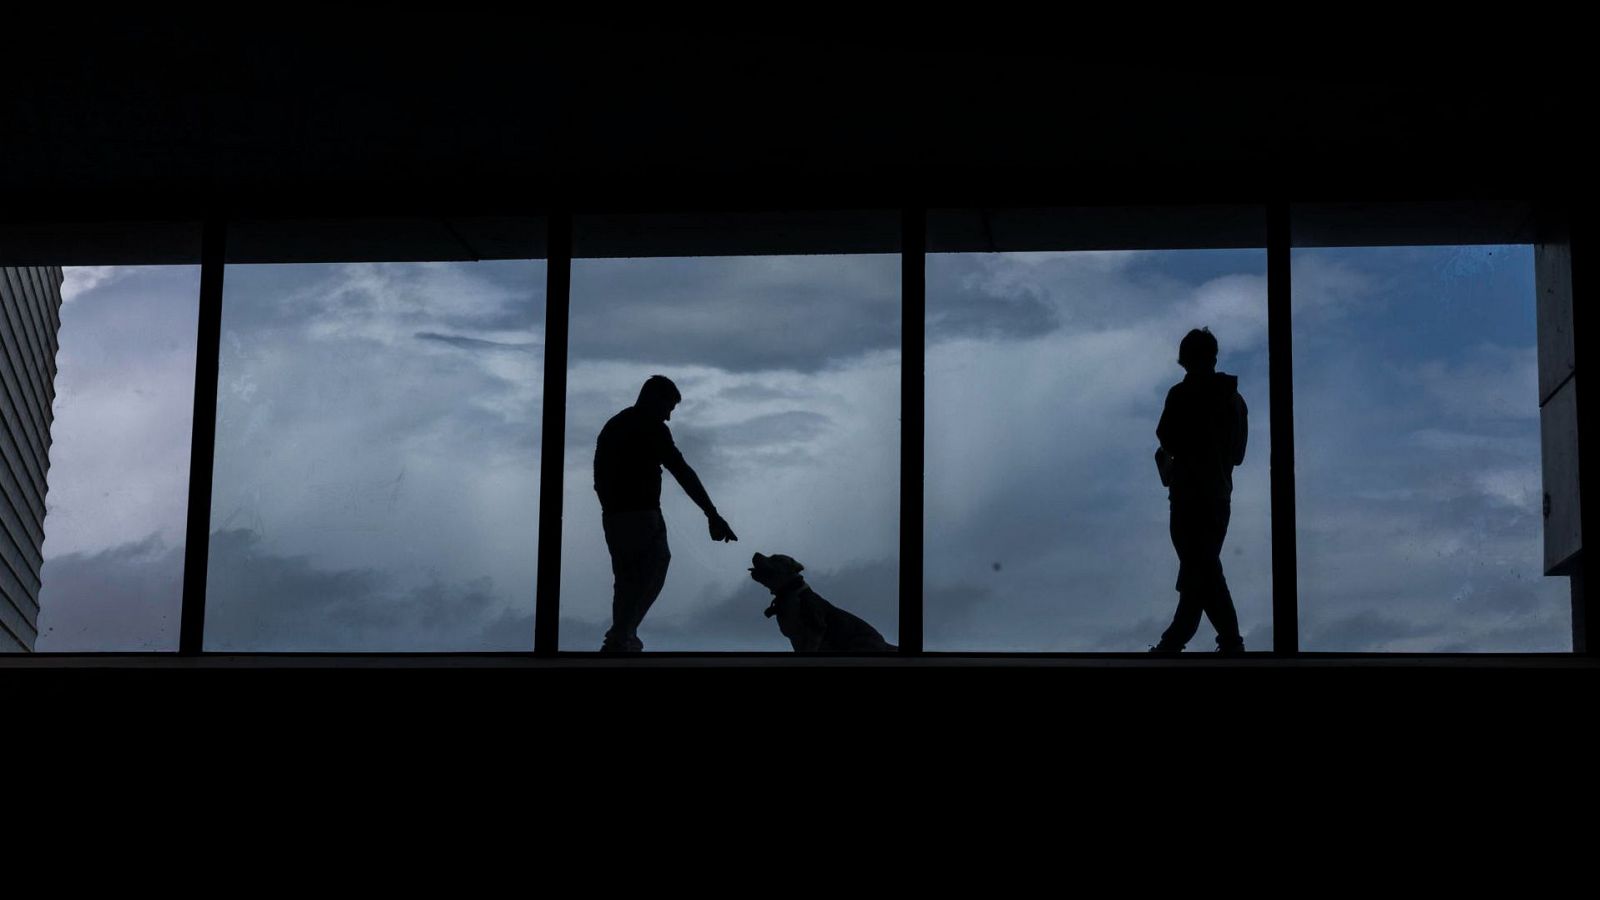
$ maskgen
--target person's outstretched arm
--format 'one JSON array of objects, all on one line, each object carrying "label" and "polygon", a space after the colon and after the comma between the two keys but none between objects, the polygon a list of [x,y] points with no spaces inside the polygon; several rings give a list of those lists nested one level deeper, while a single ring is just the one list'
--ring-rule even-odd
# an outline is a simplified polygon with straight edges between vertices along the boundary
[{"label": "person's outstretched arm", "polygon": [[737,537],[728,524],[719,514],[699,478],[670,440],[663,456],[662,464],[675,478],[688,496],[707,516],[711,539],[715,541],[736,541]]}]

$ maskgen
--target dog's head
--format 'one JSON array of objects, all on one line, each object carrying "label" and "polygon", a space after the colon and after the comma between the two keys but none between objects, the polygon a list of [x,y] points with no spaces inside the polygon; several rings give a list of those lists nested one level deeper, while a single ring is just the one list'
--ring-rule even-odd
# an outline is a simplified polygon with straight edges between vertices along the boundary
[{"label": "dog's head", "polygon": [[750,571],[752,579],[775,593],[797,578],[804,569],[803,565],[791,557],[779,554],[765,555],[758,552],[753,555]]}]

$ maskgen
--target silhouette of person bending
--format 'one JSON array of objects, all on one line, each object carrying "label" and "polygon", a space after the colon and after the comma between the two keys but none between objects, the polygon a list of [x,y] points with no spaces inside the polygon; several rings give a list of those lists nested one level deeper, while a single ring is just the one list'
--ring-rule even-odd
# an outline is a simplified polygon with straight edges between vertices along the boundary
[{"label": "silhouette of person bending", "polygon": [[1208,329],[1191,330],[1180,343],[1178,363],[1187,371],[1184,379],[1169,390],[1157,429],[1160,446],[1156,456],[1163,483],[1169,487],[1171,538],[1179,559],[1178,606],[1171,624],[1151,651],[1157,653],[1179,653],[1196,632],[1203,611],[1215,629],[1218,652],[1241,653],[1244,648],[1237,617],[1220,558],[1230,516],[1233,468],[1243,462],[1247,437],[1247,408],[1237,389],[1238,377],[1215,371],[1219,343]]},{"label": "silhouette of person bending", "polygon": [[707,516],[712,541],[734,541],[738,538],[717,511],[699,479],[674,444],[666,422],[682,396],[671,380],[656,374],[645,382],[634,405],[619,412],[608,421],[597,438],[594,462],[594,484],[602,509],[602,524],[614,574],[613,623],[603,639],[602,652],[639,652],[644,645],[635,632],[663,587],[670,559],[665,523],[660,509],[661,471],[663,465]]}]

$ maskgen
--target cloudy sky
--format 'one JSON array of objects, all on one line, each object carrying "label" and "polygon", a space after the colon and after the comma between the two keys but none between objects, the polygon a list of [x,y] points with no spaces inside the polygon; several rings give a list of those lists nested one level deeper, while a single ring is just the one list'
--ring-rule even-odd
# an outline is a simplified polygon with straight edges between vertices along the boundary
[{"label": "cloudy sky", "polygon": [[1532,250],[1525,247],[1299,250],[1295,257],[1296,450],[1301,604],[1304,648],[1321,650],[1468,651],[1571,650],[1568,579],[1542,577],[1542,508]]},{"label": "cloudy sky", "polygon": [[177,649],[191,430],[199,267],[83,267],[65,269],[47,496],[38,651]]},{"label": "cloudy sky", "polygon": [[[221,650],[514,650],[531,646],[536,551],[544,263],[230,266],[226,282],[206,646]],[[1249,648],[1271,648],[1264,252],[1255,251],[930,255],[927,447],[927,645],[934,650],[1142,650],[1158,637],[1176,602],[1165,498],[1150,461],[1162,396],[1182,374],[1173,358],[1189,327],[1210,325],[1251,409],[1251,450],[1238,474],[1225,562]],[[579,260],[574,264],[564,502],[562,648],[594,649],[609,621],[610,573],[590,474],[595,433],[655,372],[672,376],[685,394],[670,427],[741,542],[711,543],[702,517],[668,476],[663,498],[673,556],[667,587],[640,632],[649,650],[788,649],[745,570],[753,550],[799,557],[817,591],[897,639],[899,264],[898,256]],[[1297,449],[1303,645],[1308,649],[1437,650],[1568,650],[1566,581],[1540,578],[1539,468],[1530,250],[1523,248],[1298,251],[1295,259]],[[193,267],[67,270],[46,535],[41,650],[170,649],[176,647],[198,272]],[[1210,649],[1211,629],[1203,624],[1192,649]]]},{"label": "cloudy sky", "polygon": [[[980,254],[932,257],[929,269],[927,583],[930,648],[1001,650],[1143,650],[1157,640],[1175,609],[1176,558],[1168,538],[1166,494],[1154,467],[1155,431],[1166,392],[1184,374],[1176,363],[1177,343],[1190,328],[1207,324],[1222,344],[1219,368],[1237,375],[1251,415],[1246,465],[1237,472],[1225,567],[1249,648],[1270,649],[1270,526],[1266,453],[1269,428],[1265,339],[1265,252]],[[1203,625],[1195,649],[1210,649],[1212,632]]]}]

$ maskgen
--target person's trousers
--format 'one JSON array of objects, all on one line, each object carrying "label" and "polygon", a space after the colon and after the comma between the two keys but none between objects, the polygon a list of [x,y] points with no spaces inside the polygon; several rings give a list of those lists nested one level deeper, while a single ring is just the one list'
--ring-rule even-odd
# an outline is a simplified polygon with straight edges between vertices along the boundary
[{"label": "person's trousers", "polygon": [[611,561],[614,580],[612,610],[614,623],[605,636],[602,650],[608,652],[638,652],[644,647],[637,635],[637,629],[663,587],[671,557],[663,515],[659,510],[608,512],[602,514],[602,523]]},{"label": "person's trousers", "polygon": [[1197,631],[1203,612],[1216,630],[1218,647],[1229,650],[1243,649],[1237,615],[1223,571],[1221,553],[1231,514],[1230,501],[1225,498],[1220,500],[1173,500],[1171,505],[1170,534],[1179,559],[1179,571],[1176,587],[1179,593],[1179,603],[1171,625],[1161,637],[1160,648],[1168,650],[1181,650]]}]

